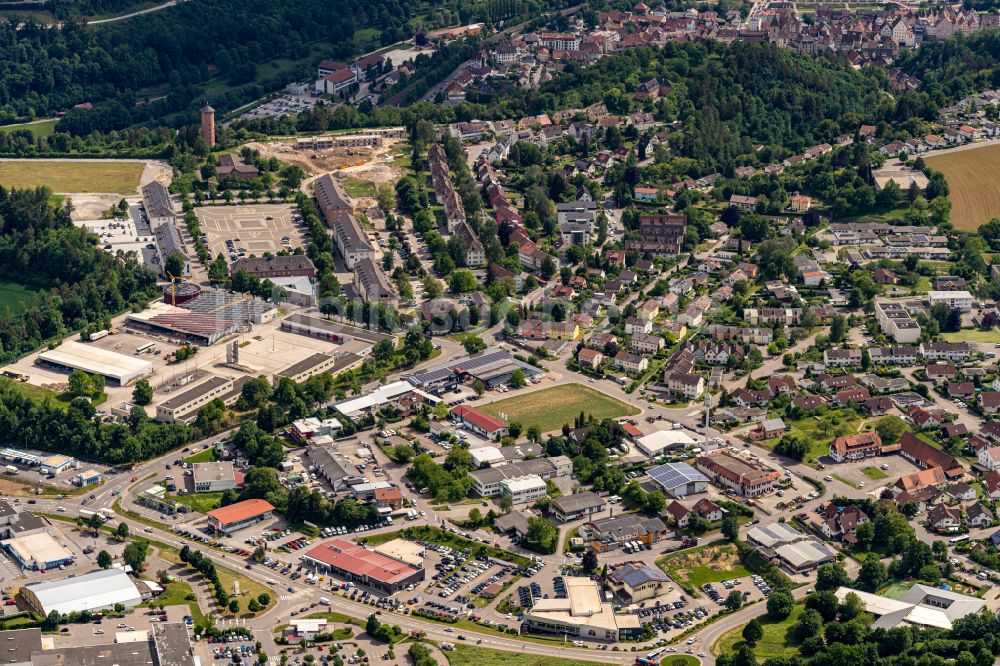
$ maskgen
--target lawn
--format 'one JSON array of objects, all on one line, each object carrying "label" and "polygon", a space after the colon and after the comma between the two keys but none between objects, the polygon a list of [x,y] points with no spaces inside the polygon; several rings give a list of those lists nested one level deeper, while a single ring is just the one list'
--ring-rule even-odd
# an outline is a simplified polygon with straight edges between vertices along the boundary
[{"label": "lawn", "polygon": [[[757,659],[761,661],[772,658],[792,657],[798,653],[796,647],[789,641],[787,634],[790,627],[796,622],[804,607],[800,604],[796,604],[789,618],[779,622],[769,621],[765,615],[760,620],[763,628],[764,634],[754,650]],[[744,627],[740,626],[724,634],[712,648],[712,652],[717,655],[734,653],[742,647],[744,643],[741,633]]]},{"label": "lawn", "polygon": [[[217,564],[216,569],[220,582],[225,590],[231,595],[234,589],[234,583],[238,583],[240,594],[240,614],[245,613],[250,598],[257,598],[261,594],[266,592],[271,596],[272,604],[276,601],[274,592],[262,584],[230,569]],[[158,547],[160,557],[166,561],[181,564],[179,552],[171,547],[164,547],[157,542],[151,542]],[[233,616],[227,609],[222,615]],[[220,613],[220,609],[213,609],[216,614]],[[188,567],[191,572],[195,570]]]},{"label": "lawn", "polygon": [[880,595],[891,599],[900,600],[911,589],[912,585],[897,583],[893,583],[883,590],[879,592]]},{"label": "lawn", "polygon": [[193,510],[202,513],[206,513],[218,507],[221,501],[223,493],[221,490],[216,492],[209,492],[195,493],[183,495],[171,495],[170,499],[188,506]]},{"label": "lawn", "polygon": [[344,188],[352,198],[374,197],[376,188],[372,181],[352,178],[348,178],[343,181]]},{"label": "lawn", "polygon": [[0,377],[0,387],[8,387],[26,397],[39,402],[43,402],[49,400],[52,405],[56,406],[67,407],[66,403],[59,400],[59,395],[53,391],[37,386],[5,377]]},{"label": "lawn", "polygon": [[139,180],[144,167],[143,162],[131,161],[89,161],[85,162],[68,160],[2,160],[0,164],[0,185],[11,188],[31,188],[46,185],[56,192],[87,193],[102,193],[135,194],[139,185]]},{"label": "lawn", "polygon": [[674,654],[661,659],[660,666],[697,666],[701,663],[699,659],[691,655],[681,654]]},{"label": "lawn", "polygon": [[[457,643],[454,651],[444,653],[450,666],[577,666],[594,664],[593,660],[556,658],[520,653],[504,652],[487,648],[479,647]],[[601,661],[601,656],[595,653],[595,661]]]},{"label": "lawn", "polygon": [[18,310],[23,304],[29,300],[34,293],[40,291],[39,287],[32,286],[8,280],[0,280],[0,310],[8,307],[12,310]]},{"label": "lawn", "polygon": [[164,589],[161,595],[142,605],[146,607],[159,606],[165,606],[186,605],[190,608],[190,613],[196,626],[203,623],[204,618],[204,614],[200,608],[196,599],[188,599],[189,595],[194,596],[192,588],[188,583],[181,581],[175,581],[167,584]]},{"label": "lawn", "polygon": [[861,486],[856,483],[845,478],[837,474],[832,474],[831,476],[838,481],[846,485],[859,490]]},{"label": "lawn", "polygon": [[873,480],[877,481],[883,479],[888,478],[888,475],[878,468],[874,467],[866,467],[861,470],[864,475]]},{"label": "lawn", "polygon": [[572,423],[581,412],[591,415],[596,419],[613,418],[638,414],[640,410],[630,405],[582,384],[565,384],[506,398],[480,406],[480,410],[495,417],[504,414],[507,421],[518,421],[525,429],[536,424],[544,433],[560,429],[564,424]]},{"label": "lawn", "polygon": [[675,553],[667,556],[656,561],[656,565],[690,594],[697,594],[702,585],[752,575],[740,561],[735,546],[728,544],[708,544],[704,546]]},{"label": "lawn", "polygon": [[200,463],[213,462],[215,459],[215,449],[213,445],[206,448],[206,449],[184,459],[184,462],[193,464],[196,463]]},{"label": "lawn", "polygon": [[993,329],[985,331],[977,329],[964,329],[954,332],[945,332],[941,334],[942,338],[949,342],[964,342],[987,343],[1000,343],[1000,330]]},{"label": "lawn", "polygon": [[942,172],[948,184],[950,193],[948,197],[952,204],[951,220],[958,230],[974,230],[992,218],[1000,215],[1000,147],[996,144],[925,157],[927,166]]},{"label": "lawn", "polygon": [[0,127],[0,133],[10,133],[21,130],[29,130],[36,138],[47,137],[53,135],[55,126],[58,121],[57,119],[49,119],[25,123],[10,125]]},{"label": "lawn", "polygon": [[[862,429],[864,421],[858,417],[844,418],[842,412],[832,412],[823,417],[808,417],[794,421],[785,421],[791,428],[790,434],[797,436],[810,446],[805,458],[806,463],[812,465],[814,461],[821,457],[828,455],[830,442],[837,437],[858,432]],[[772,447],[779,440],[765,440],[759,444],[766,447]]]}]

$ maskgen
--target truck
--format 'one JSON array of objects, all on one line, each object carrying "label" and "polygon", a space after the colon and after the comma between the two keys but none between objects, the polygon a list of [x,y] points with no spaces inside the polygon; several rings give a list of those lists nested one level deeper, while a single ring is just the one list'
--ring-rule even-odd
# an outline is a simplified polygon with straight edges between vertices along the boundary
[{"label": "truck", "polygon": [[109,335],[109,330],[99,330],[89,334],[88,339],[90,341],[95,341],[105,337]]},{"label": "truck", "polygon": [[97,515],[95,511],[88,510],[84,509],[79,509],[79,518],[84,520],[88,520],[95,515]]},{"label": "truck", "polygon": [[30,378],[26,375],[14,371],[6,370],[1,373],[5,377],[17,380],[21,382],[27,382]]},{"label": "truck", "polygon": [[19,470],[16,466],[11,465],[7,465],[5,468],[5,472],[12,475],[17,474]]}]

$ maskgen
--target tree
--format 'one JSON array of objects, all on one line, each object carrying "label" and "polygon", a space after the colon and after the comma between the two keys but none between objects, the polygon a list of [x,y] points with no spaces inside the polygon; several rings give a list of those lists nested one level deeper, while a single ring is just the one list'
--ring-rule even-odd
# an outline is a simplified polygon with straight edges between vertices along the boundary
[{"label": "tree", "polygon": [[739,524],[737,516],[730,512],[722,519],[721,530],[722,534],[728,541],[736,541],[739,537]]},{"label": "tree", "polygon": [[41,628],[43,631],[50,632],[56,631],[59,627],[61,617],[59,612],[53,609],[45,618],[42,623]]},{"label": "tree", "polygon": [[794,599],[792,595],[788,590],[783,589],[779,589],[772,592],[771,596],[767,599],[767,609],[769,618],[778,621],[784,620],[790,616],[794,608]]},{"label": "tree", "polygon": [[248,604],[248,610],[253,613],[259,612],[261,609],[259,602],[255,599],[251,598]]},{"label": "tree", "polygon": [[132,399],[133,403],[140,406],[144,406],[151,403],[153,396],[153,389],[147,380],[143,379],[136,380],[136,383],[132,395]]},{"label": "tree", "polygon": [[598,568],[598,560],[596,552],[589,548],[584,554],[582,558],[582,566],[585,572],[592,573]]},{"label": "tree", "polygon": [[805,609],[799,616],[798,620],[791,630],[793,635],[798,642],[802,642],[812,637],[819,636],[823,628],[823,620],[819,613],[811,609]]},{"label": "tree", "polygon": [[486,387],[485,383],[481,379],[477,379],[473,382],[472,387],[477,396],[481,396],[485,393]]},{"label": "tree", "polygon": [[101,550],[97,556],[97,563],[102,569],[106,569],[110,568],[113,562],[113,557],[109,552],[105,550]]},{"label": "tree", "polygon": [[875,554],[869,554],[862,564],[855,585],[859,590],[870,592],[875,592],[886,584],[889,579],[888,573],[886,568]]},{"label": "tree", "polygon": [[265,592],[260,594],[257,598],[258,601],[262,607],[266,607],[270,603],[271,599],[269,593]]},{"label": "tree", "polygon": [[838,613],[841,622],[848,622],[859,616],[865,611],[865,607],[859,596],[852,592],[846,595],[843,603],[839,605]]},{"label": "tree", "polygon": [[471,355],[481,351],[486,348],[485,342],[480,337],[471,335],[466,337],[463,342],[463,346],[468,354]]},{"label": "tree", "polygon": [[519,388],[525,386],[526,382],[525,376],[523,370],[518,368],[513,371],[511,375],[510,382],[511,387],[515,388]]},{"label": "tree", "polygon": [[841,587],[850,586],[851,581],[843,566],[838,562],[833,562],[820,566],[817,572],[817,579],[815,587],[816,591],[835,590]]},{"label": "tree", "polygon": [[91,386],[89,374],[81,370],[73,370],[68,377],[68,386],[70,393],[76,396],[88,396],[91,392]]},{"label": "tree", "polygon": [[171,252],[164,260],[164,269],[168,276],[178,277],[183,275],[186,263],[185,257],[178,252]]},{"label": "tree", "polygon": [[836,315],[832,318],[829,338],[831,342],[838,343],[844,341],[848,330],[848,323],[846,318],[841,315]]},{"label": "tree", "polygon": [[144,562],[148,551],[148,543],[144,541],[140,542],[133,541],[126,546],[122,556],[125,564],[130,565],[137,576],[143,569]]},{"label": "tree", "polygon": [[236,614],[239,612],[240,606],[238,599],[231,599],[228,604],[228,609],[231,613]]},{"label": "tree", "polygon": [[253,557],[256,563],[264,562],[263,561],[266,557],[266,551],[265,546],[261,545],[256,547],[253,553]]},{"label": "tree", "polygon": [[742,593],[736,590],[732,590],[727,596],[725,600],[725,606],[728,611],[737,611],[743,606],[744,598]]},{"label": "tree", "polygon": [[898,417],[889,415],[883,417],[876,422],[875,426],[875,430],[884,444],[893,444],[899,440],[908,429],[908,427],[904,421]]},{"label": "tree", "polygon": [[392,340],[387,339],[379,341],[373,346],[372,355],[375,360],[382,361],[386,361],[390,359],[394,351],[394,345]]},{"label": "tree", "polygon": [[748,645],[754,647],[763,638],[764,632],[761,623],[755,618],[750,621],[742,630],[742,636]]},{"label": "tree", "polygon": [[546,519],[534,516],[528,519],[528,527],[526,535],[526,540],[535,550],[545,553],[551,553],[555,552],[558,540],[558,530]]},{"label": "tree", "polygon": [[117,526],[115,534],[118,539],[123,540],[127,539],[129,536],[129,528],[127,524],[123,521]]}]

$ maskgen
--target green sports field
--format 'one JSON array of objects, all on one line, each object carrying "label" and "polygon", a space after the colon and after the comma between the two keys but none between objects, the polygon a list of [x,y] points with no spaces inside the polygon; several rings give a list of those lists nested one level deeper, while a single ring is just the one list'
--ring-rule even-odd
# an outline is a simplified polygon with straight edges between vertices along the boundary
[{"label": "green sports field", "polygon": [[478,409],[497,418],[503,413],[508,422],[519,422],[525,429],[536,424],[543,433],[561,429],[564,424],[572,424],[580,413],[592,415],[595,419],[614,418],[638,414],[640,409],[587,386],[580,384],[565,384],[535,391],[521,393],[483,405]]}]

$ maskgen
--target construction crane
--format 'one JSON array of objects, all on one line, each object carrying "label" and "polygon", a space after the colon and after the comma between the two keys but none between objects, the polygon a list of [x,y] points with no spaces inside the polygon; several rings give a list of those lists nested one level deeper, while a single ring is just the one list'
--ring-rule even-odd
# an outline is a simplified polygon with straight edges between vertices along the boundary
[{"label": "construction crane", "polygon": [[165,270],[166,273],[171,280],[170,284],[171,288],[171,305],[176,307],[176,286],[178,282],[182,282],[184,278],[175,276],[170,273],[171,272]]}]

